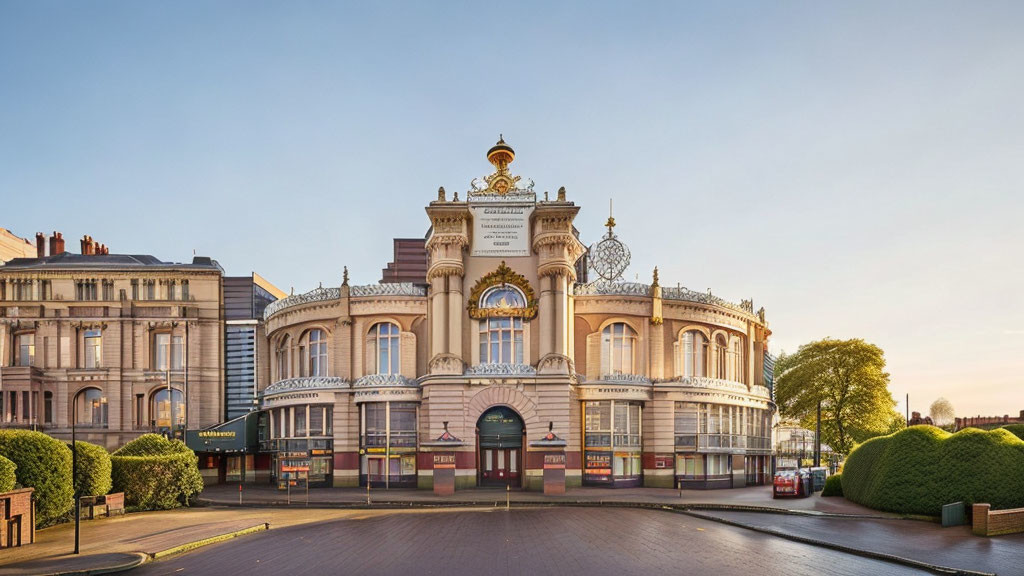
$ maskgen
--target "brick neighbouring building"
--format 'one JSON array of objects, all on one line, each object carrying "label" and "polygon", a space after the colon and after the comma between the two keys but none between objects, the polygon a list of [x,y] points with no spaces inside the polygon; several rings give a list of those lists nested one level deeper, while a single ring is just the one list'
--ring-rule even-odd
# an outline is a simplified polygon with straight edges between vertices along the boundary
[{"label": "brick neighbouring building", "polygon": [[1024,423],[1024,410],[1021,410],[1018,417],[1008,415],[1000,416],[957,417],[955,420],[955,429],[958,430],[969,427],[995,427],[1013,424]]}]

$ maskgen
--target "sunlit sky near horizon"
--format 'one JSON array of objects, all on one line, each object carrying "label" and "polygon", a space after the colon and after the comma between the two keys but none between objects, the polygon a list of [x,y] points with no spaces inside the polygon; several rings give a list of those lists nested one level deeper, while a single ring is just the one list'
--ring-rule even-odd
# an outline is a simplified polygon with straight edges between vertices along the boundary
[{"label": "sunlit sky near horizon", "polygon": [[423,208],[440,186],[464,196],[471,179],[491,171],[483,155],[501,132],[518,153],[511,170],[553,194],[561,185],[582,209],[576,222],[587,245],[600,238],[612,198],[619,236],[633,249],[628,279],[646,281],[657,264],[663,285],[681,285],[766,307],[776,353],[822,337],[863,338],[885,349],[894,397],[924,412],[937,396],[950,399],[960,415],[1015,414],[1024,408],[1024,197],[1024,33],[1024,2],[545,3],[135,2],[26,2],[0,1],[0,225],[30,239],[38,231],[61,231],[74,251],[83,233],[121,251],[186,262],[195,252],[216,258],[231,276],[258,272],[286,291],[340,284],[343,264],[357,283],[375,283],[392,255],[391,238],[423,236],[428,224]]}]

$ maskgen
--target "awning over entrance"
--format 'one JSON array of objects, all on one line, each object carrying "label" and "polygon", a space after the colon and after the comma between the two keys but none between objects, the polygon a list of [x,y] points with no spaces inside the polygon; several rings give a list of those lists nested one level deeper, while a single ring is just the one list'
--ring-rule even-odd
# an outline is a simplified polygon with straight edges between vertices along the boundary
[{"label": "awning over entrance", "polygon": [[256,453],[258,448],[258,422],[259,412],[252,412],[245,415],[202,430],[188,430],[186,434],[186,443],[189,448],[198,453]]}]

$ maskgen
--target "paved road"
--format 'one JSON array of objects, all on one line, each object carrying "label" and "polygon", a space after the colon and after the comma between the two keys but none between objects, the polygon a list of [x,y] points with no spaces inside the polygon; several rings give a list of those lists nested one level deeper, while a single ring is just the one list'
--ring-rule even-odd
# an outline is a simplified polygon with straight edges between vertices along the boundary
[{"label": "paved road", "polygon": [[590,576],[647,573],[790,576],[805,575],[923,574],[910,568],[818,548],[683,515],[647,510],[599,508],[555,508],[547,509],[413,511],[403,512],[368,511],[346,519],[273,530],[219,544],[181,556],[141,566],[130,573],[134,575],[302,575],[347,574],[388,575],[431,575],[478,572],[493,576],[510,574],[550,574]]}]

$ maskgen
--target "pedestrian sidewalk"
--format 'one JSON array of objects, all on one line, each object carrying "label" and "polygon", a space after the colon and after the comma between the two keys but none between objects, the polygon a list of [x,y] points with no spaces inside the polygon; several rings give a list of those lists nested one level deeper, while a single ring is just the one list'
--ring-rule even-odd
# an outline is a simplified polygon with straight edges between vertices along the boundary
[{"label": "pedestrian sidewalk", "polygon": [[[816,494],[806,498],[773,499],[770,486],[722,490],[685,490],[646,488],[612,488],[584,487],[567,489],[565,495],[547,496],[540,492],[486,488],[475,488],[456,491],[453,496],[436,496],[431,490],[399,489],[374,489],[369,492],[370,506],[484,506],[504,505],[507,497],[510,503],[549,504],[614,504],[685,505],[695,508],[707,507],[724,508],[769,508],[775,511],[817,514],[834,514],[889,518],[900,517],[860,506],[841,498],[823,498]],[[245,507],[258,506],[288,506],[289,498],[292,506],[307,506],[307,492],[303,490],[292,491],[290,495],[272,486],[244,484],[241,491],[241,505]],[[311,488],[308,493],[308,505],[316,507],[366,507],[368,494],[366,488]],[[239,484],[207,486],[198,499],[201,504],[239,506]]]},{"label": "pedestrian sidewalk", "polygon": [[264,528],[269,522],[274,528],[342,517],[348,512],[337,510],[236,509],[186,508],[159,512],[135,513],[113,518],[82,521],[80,533],[80,555],[73,555],[74,539],[74,523],[68,523],[36,531],[36,543],[18,548],[4,549],[0,555],[0,576],[49,574],[98,570],[126,569],[162,553],[169,553],[203,540],[236,533],[255,527]]},{"label": "pedestrian sidewalk", "polygon": [[924,564],[977,572],[1005,575],[1024,573],[1024,533],[989,538],[972,536],[970,526],[943,527],[934,522],[911,522],[899,519],[816,517],[781,515],[736,511],[703,511],[691,514],[698,517],[717,520],[767,533],[823,542],[838,549],[848,548],[863,552],[902,557]]}]

